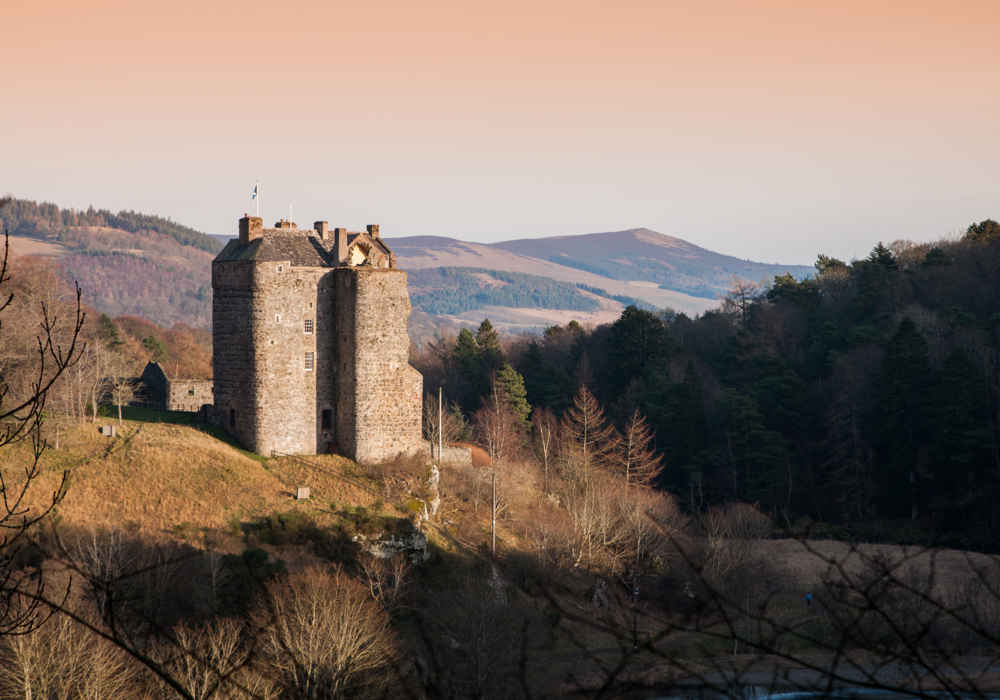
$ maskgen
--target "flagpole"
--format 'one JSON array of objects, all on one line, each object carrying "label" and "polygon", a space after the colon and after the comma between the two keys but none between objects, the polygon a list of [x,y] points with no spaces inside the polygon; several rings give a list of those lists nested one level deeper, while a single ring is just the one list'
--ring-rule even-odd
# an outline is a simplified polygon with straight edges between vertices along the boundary
[{"label": "flagpole", "polygon": [[260,185],[259,180],[256,184],[256,190],[255,188],[256,195],[255,199],[256,205],[256,215],[259,219],[260,215]]}]

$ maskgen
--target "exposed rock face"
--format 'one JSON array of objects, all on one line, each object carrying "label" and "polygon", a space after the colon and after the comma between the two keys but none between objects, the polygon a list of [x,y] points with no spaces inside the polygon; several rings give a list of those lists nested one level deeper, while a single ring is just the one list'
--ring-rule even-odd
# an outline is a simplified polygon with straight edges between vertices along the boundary
[{"label": "exposed rock face", "polygon": [[440,472],[436,464],[431,464],[429,468],[429,475],[427,481],[427,488],[428,494],[427,505],[429,510],[428,517],[432,517],[436,516],[440,506],[441,500],[439,490]]},{"label": "exposed rock face", "polygon": [[213,263],[214,421],[237,437],[248,448],[259,453],[313,454],[336,451],[360,462],[376,462],[424,450],[421,435],[422,378],[408,363],[407,321],[410,311],[406,272],[395,269],[392,255],[375,226],[358,234],[317,222],[314,230],[301,230],[286,220],[267,230],[258,217],[245,217],[240,222],[240,239],[231,240]]},{"label": "exposed rock face", "polygon": [[415,528],[411,533],[401,535],[394,533],[381,535],[372,537],[358,536],[357,541],[369,554],[382,559],[387,559],[401,553],[405,555],[413,564],[419,564],[429,560],[429,555],[427,547],[427,537]]}]

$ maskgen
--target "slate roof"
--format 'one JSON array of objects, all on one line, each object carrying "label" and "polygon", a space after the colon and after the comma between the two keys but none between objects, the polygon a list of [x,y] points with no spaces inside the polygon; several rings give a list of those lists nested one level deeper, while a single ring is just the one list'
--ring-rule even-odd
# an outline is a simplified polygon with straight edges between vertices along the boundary
[{"label": "slate roof", "polygon": [[[274,234],[266,229],[264,235],[243,246],[238,239],[231,239],[214,260],[217,262],[252,261],[265,262],[290,261],[292,266],[326,267],[336,267],[338,262],[333,259],[333,241],[324,242],[307,230],[282,231]],[[348,235],[348,248],[361,236],[368,238],[366,234],[354,233]],[[391,255],[389,249],[379,238],[374,243],[380,247],[386,256]]]}]

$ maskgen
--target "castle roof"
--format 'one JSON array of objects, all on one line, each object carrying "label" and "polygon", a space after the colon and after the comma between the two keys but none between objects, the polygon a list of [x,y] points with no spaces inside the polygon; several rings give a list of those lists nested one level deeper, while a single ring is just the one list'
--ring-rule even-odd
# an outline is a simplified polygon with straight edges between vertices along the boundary
[{"label": "castle roof", "polygon": [[[359,259],[369,260],[372,251],[378,251],[377,255],[391,267],[393,258],[391,251],[379,236],[377,226],[370,226],[368,232],[348,232],[342,228],[335,231],[343,233],[343,250],[337,250],[337,236],[326,235],[325,222],[317,222],[317,226],[322,225],[323,235],[312,229],[298,229],[294,223],[282,220],[276,228],[255,228],[256,235],[231,239],[214,260],[218,262],[254,261],[261,262],[289,261],[293,266],[322,267],[334,267],[345,264],[358,264],[349,262],[352,249],[357,248],[364,252]],[[248,218],[244,217],[240,227]]]},{"label": "castle roof", "polygon": [[303,232],[302,236],[269,236],[256,239],[246,244],[241,244],[239,239],[231,239],[215,259],[220,262],[237,261],[256,261],[260,262],[283,261],[290,261],[292,265],[319,267],[333,266],[332,251],[325,248],[320,240]]}]

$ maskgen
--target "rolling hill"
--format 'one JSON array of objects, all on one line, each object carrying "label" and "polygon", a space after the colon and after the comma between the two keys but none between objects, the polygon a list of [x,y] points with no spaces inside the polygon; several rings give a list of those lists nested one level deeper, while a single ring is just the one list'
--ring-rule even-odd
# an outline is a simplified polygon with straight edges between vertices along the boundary
[{"label": "rolling hill", "polygon": [[[427,338],[442,326],[477,324],[485,315],[505,330],[537,329],[571,320],[595,324],[614,320],[627,304],[697,314],[716,306],[735,276],[760,282],[787,271],[800,278],[813,272],[807,267],[757,263],[717,253],[648,229],[639,228],[613,232],[525,239],[483,245],[441,236],[387,237],[401,267],[409,271],[414,314],[410,329],[414,338]],[[14,200],[0,212],[0,218],[11,234],[14,253],[52,256],[68,280],[78,281],[93,306],[110,315],[138,315],[167,326],[177,323],[206,328],[211,322],[210,262],[229,236],[207,235],[164,218],[124,211],[61,209],[53,204]]]}]

